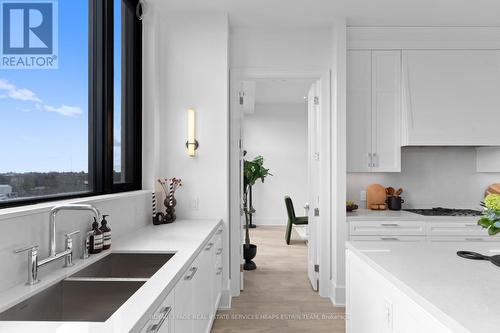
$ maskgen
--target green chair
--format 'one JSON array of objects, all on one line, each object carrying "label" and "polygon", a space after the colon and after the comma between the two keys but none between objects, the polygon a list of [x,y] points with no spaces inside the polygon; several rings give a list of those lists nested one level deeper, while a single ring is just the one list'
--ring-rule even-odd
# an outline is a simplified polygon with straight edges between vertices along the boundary
[{"label": "green chair", "polygon": [[288,216],[288,220],[285,237],[286,242],[289,246],[292,229],[292,225],[307,225],[308,223],[308,217],[306,216],[296,217],[294,207],[291,199],[289,196],[285,196],[285,203]]}]

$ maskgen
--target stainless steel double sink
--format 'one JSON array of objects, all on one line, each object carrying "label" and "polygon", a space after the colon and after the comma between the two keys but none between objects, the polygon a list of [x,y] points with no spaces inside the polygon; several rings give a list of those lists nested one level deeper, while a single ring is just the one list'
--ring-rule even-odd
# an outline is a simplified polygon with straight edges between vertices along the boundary
[{"label": "stainless steel double sink", "polygon": [[104,322],[121,306],[152,276],[167,262],[173,257],[175,253],[112,253],[52,286],[8,309],[0,314],[0,321],[75,321]]}]

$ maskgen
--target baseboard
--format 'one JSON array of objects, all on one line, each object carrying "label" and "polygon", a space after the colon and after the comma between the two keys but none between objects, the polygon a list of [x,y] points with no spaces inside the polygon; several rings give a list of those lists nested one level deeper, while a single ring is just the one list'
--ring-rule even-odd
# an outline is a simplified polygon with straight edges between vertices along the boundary
[{"label": "baseboard", "polygon": [[230,289],[223,289],[221,293],[221,297],[219,302],[219,306],[218,309],[221,310],[227,310],[231,309],[231,304],[232,298]]},{"label": "baseboard", "polygon": [[258,226],[260,225],[263,226],[286,226],[287,221],[286,218],[254,218],[253,221],[254,224]]},{"label": "baseboard", "polygon": [[335,282],[332,279],[331,284],[331,294],[330,299],[334,306],[339,307],[345,307],[346,299],[346,290],[345,286],[341,285],[337,286]]}]

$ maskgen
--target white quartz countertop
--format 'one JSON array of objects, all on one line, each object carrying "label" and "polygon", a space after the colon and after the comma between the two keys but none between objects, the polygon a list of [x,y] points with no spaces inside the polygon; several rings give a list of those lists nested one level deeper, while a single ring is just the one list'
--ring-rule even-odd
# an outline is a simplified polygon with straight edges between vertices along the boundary
[{"label": "white quartz countertop", "polygon": [[181,275],[201,249],[202,245],[210,238],[220,224],[222,220],[179,220],[172,224],[155,226],[151,225],[136,230],[132,233],[117,239],[113,239],[112,249],[96,255],[92,255],[90,259],[84,260],[75,260],[75,267],[60,269],[49,274],[38,276],[43,281],[34,286],[26,286],[23,281],[17,286],[0,294],[0,312],[57,283],[81,269],[113,252],[141,252],[148,253],[175,252],[174,256],[163,266],[105,322],[28,322],[0,321],[0,332],[18,333],[46,333],[50,332],[67,333],[102,333],[122,333],[138,329],[137,324],[146,314],[150,314],[155,309],[174,287]]},{"label": "white quartz countertop", "polygon": [[498,286],[500,279],[500,268],[487,261],[466,260],[457,256],[456,252],[460,250],[474,251],[487,255],[500,254],[500,244],[490,243],[447,243],[436,244],[376,242],[347,242],[347,248],[380,273],[410,298],[420,305],[430,314],[454,332],[487,333],[498,333],[500,329],[500,290]]},{"label": "white quartz countertop", "polygon": [[479,217],[449,216],[425,216],[418,214],[401,210],[402,211],[396,211],[386,210],[382,211],[365,209],[359,209],[353,212],[348,212],[346,220],[348,221],[388,221],[386,220],[408,221],[475,221],[479,220]]}]

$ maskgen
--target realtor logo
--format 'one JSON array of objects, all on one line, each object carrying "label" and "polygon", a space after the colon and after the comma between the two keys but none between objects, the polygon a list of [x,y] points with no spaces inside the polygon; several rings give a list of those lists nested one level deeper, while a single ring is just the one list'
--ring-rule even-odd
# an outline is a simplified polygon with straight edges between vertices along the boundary
[{"label": "realtor logo", "polygon": [[0,68],[5,69],[56,69],[58,64],[57,49],[57,4],[56,0],[31,0],[25,1],[5,0],[1,0],[1,16],[2,22],[1,27],[2,31],[1,36],[1,59]]}]

